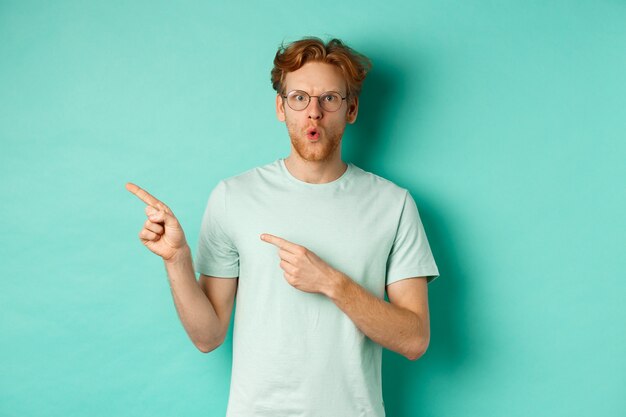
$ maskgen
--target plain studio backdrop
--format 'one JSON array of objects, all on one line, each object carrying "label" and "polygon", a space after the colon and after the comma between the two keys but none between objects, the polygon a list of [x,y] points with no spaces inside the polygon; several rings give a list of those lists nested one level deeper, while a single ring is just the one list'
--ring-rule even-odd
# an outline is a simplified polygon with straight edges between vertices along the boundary
[{"label": "plain studio backdrop", "polygon": [[622,1],[332,1],[302,2],[14,1],[0,1],[0,415],[7,417],[72,416],[224,416],[230,380],[232,328],[223,346],[205,356],[192,345],[177,317],[162,261],[142,246],[137,236],[145,219],[143,204],[123,187],[132,180],[168,204],[181,221],[194,254],[202,215],[209,193],[219,180],[289,155],[289,141],[285,126],[276,120],[269,74],[278,45],[305,36],[338,37],[372,59],[374,67],[364,85],[357,124],[348,127],[344,142],[344,159],[407,188],[416,200],[441,276],[429,286],[432,335],[428,352],[415,363],[387,350],[383,358],[383,391],[388,417],[439,416],[622,416],[626,407],[625,263],[626,95],[626,4]]}]

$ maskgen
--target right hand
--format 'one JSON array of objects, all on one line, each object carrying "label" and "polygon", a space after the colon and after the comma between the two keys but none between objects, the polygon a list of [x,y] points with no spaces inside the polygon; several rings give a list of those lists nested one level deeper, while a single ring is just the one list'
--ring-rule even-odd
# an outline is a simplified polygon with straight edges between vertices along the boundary
[{"label": "right hand", "polygon": [[145,211],[148,218],[144,224],[143,228],[139,233],[139,238],[146,247],[154,253],[162,257],[165,261],[170,260],[182,252],[188,247],[182,227],[170,209],[163,203],[143,189],[132,183],[126,183],[126,189],[137,196],[140,199],[147,204]]}]

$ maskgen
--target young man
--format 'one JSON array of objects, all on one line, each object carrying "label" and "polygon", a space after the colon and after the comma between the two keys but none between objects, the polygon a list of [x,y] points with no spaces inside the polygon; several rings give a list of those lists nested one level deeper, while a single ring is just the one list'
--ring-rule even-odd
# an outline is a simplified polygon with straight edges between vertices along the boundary
[{"label": "young man", "polygon": [[[439,275],[414,201],[407,190],[341,159],[341,141],[346,125],[357,120],[360,86],[370,67],[369,60],[334,38],[326,44],[316,38],[304,38],[278,50],[271,75],[276,92],[276,117],[286,124],[291,143],[290,156],[220,181],[211,193],[202,222],[194,269],[201,275],[198,283],[183,231],[170,208],[134,184],[126,186],[147,204],[148,219],[138,236],[149,249],[164,258],[178,315],[193,343],[203,352],[210,352],[222,344],[228,331],[235,295],[237,302],[234,316],[232,377],[227,417],[281,416],[362,417],[385,416],[381,383],[382,346],[415,360],[426,351],[429,341],[429,320],[427,283]],[[384,300],[385,289],[390,302]]]}]

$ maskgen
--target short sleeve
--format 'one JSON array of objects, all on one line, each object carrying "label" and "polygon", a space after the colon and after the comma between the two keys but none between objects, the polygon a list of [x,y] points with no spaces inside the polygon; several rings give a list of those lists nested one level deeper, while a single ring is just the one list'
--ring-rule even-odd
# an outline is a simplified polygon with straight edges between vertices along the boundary
[{"label": "short sleeve", "polygon": [[202,220],[194,265],[197,272],[208,276],[236,278],[239,274],[239,254],[228,232],[228,225],[226,201],[226,184],[221,180],[210,194]]},{"label": "short sleeve", "polygon": [[409,192],[405,190],[404,206],[401,212],[395,237],[387,262],[387,268],[386,285],[406,278],[426,276],[428,284],[439,276],[439,272],[431,251],[424,228],[421,221],[417,207],[414,200]]}]

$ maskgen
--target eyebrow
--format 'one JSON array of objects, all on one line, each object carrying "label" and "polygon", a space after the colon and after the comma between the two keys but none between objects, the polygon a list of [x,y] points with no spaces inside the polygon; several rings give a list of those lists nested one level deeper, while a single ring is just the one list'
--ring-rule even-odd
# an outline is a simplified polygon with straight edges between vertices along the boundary
[{"label": "eyebrow", "polygon": [[[338,93],[343,96],[348,94],[342,92],[341,89],[327,89],[329,90],[325,90],[320,94],[323,94],[329,92],[334,92]],[[307,91],[303,89],[300,89],[296,88],[294,89],[289,90],[284,94],[288,94],[293,91],[302,91],[306,93],[310,96],[312,95]]]}]

